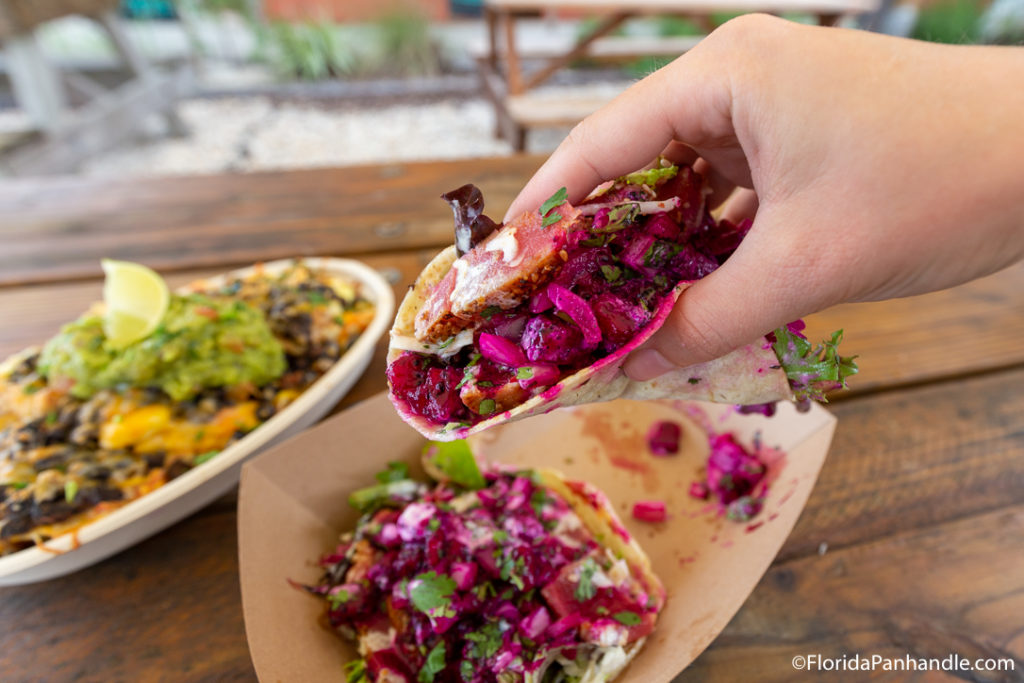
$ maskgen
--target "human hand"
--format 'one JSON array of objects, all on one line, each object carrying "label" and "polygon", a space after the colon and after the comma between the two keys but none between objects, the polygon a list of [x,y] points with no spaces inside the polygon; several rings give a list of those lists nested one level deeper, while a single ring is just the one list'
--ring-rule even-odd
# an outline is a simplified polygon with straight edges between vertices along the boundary
[{"label": "human hand", "polygon": [[632,378],[645,381],[676,367],[716,358],[790,321],[840,302],[875,300],[912,295],[953,286],[1000,269],[1024,257],[1024,125],[1024,50],[1017,48],[942,46],[854,31],[803,26],[766,16],[748,15],[727,23],[682,57],[638,83],[576,127],[510,206],[508,217],[533,209],[564,184],[572,201],[579,201],[597,184],[644,166],[660,153],[677,162],[690,162],[710,181],[712,207],[725,201],[724,218],[754,217],[752,230],[723,266],[685,291],[661,330],[625,363]]}]

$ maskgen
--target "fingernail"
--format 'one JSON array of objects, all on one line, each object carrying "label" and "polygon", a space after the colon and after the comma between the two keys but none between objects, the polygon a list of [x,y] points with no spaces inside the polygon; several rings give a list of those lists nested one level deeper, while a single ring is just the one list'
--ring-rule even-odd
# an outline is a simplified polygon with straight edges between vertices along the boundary
[{"label": "fingernail", "polygon": [[675,370],[678,366],[668,360],[658,351],[654,349],[643,349],[633,353],[624,366],[624,370],[629,377],[636,381],[646,381],[660,376],[670,371]]}]

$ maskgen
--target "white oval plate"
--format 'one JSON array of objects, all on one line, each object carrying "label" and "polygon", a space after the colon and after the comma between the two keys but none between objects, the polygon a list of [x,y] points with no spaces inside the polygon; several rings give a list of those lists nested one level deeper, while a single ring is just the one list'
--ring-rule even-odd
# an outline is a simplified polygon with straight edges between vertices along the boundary
[{"label": "white oval plate", "polygon": [[[18,585],[46,580],[76,571],[108,557],[175,523],[221,496],[238,483],[241,466],[247,460],[268,447],[310,426],[326,414],[351,388],[364,372],[372,357],[376,343],[390,325],[394,309],[392,287],[373,269],[357,261],[333,258],[302,258],[311,266],[361,283],[363,295],[376,305],[376,314],[366,330],[331,368],[292,403],[243,438],[227,447],[216,457],[186,472],[152,492],[77,530],[46,542],[46,548],[32,547],[0,558],[0,586]],[[244,276],[253,271],[251,266],[203,281],[214,286],[232,276]],[[263,263],[263,269],[272,274],[287,268],[295,258]]]}]

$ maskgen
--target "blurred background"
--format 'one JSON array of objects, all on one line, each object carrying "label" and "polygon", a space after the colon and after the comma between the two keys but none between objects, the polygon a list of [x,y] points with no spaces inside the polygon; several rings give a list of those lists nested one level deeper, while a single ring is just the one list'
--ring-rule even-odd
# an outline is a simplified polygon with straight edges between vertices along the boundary
[{"label": "blurred background", "polygon": [[[551,150],[578,119],[636,79],[672,59],[672,40],[698,37],[735,14],[721,13],[696,21],[679,16],[640,16],[621,23],[603,37],[668,47],[650,55],[617,53],[615,61],[579,54],[530,91],[528,101],[497,103],[510,94],[487,91],[488,32],[481,0],[0,0],[0,176],[71,174],[115,178],[302,168],[409,160],[469,158]],[[846,25],[927,40],[954,43],[1024,43],[1024,0],[879,0],[873,11],[842,19]],[[578,9],[554,9],[518,19],[515,39],[528,75],[530,54],[570,51],[576,40],[599,27],[600,19]],[[790,15],[791,19],[814,22],[815,16]]]}]

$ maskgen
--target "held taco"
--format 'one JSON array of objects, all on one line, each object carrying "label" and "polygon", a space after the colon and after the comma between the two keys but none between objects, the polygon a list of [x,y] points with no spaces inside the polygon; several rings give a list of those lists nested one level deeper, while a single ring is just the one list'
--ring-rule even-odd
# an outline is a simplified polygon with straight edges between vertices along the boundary
[{"label": "held taco", "polygon": [[360,658],[347,665],[349,681],[425,682],[464,681],[471,683],[576,681],[598,683],[615,679],[642,647],[665,603],[665,592],[645,553],[622,525],[604,494],[587,483],[566,480],[559,472],[498,466],[479,467],[465,442],[428,444],[424,451],[425,468],[436,483],[430,485],[408,478],[408,466],[397,461],[378,476],[379,484],[354,492],[348,500],[363,513],[354,530],[343,535],[337,548],[322,560],[325,573],[319,584],[306,589],[326,599],[328,621],[335,630],[357,642]]},{"label": "held taco", "polygon": [[578,208],[567,203],[564,188],[538,208],[499,227],[482,214],[483,201],[478,189],[469,185],[445,195],[456,216],[456,245],[445,249],[425,268],[401,304],[391,334],[387,370],[391,400],[404,420],[431,439],[450,440],[560,407],[616,399],[693,399],[752,406],[787,399],[799,401],[824,400],[824,392],[845,386],[845,378],[857,371],[852,359],[837,355],[841,331],[820,347],[812,347],[802,335],[799,321],[718,359],[643,382],[631,381],[621,370],[625,357],[657,332],[686,286],[716,269],[735,250],[751,225],[716,221],[706,207],[704,181],[693,169],[661,163],[658,167],[628,175],[597,188]]}]

